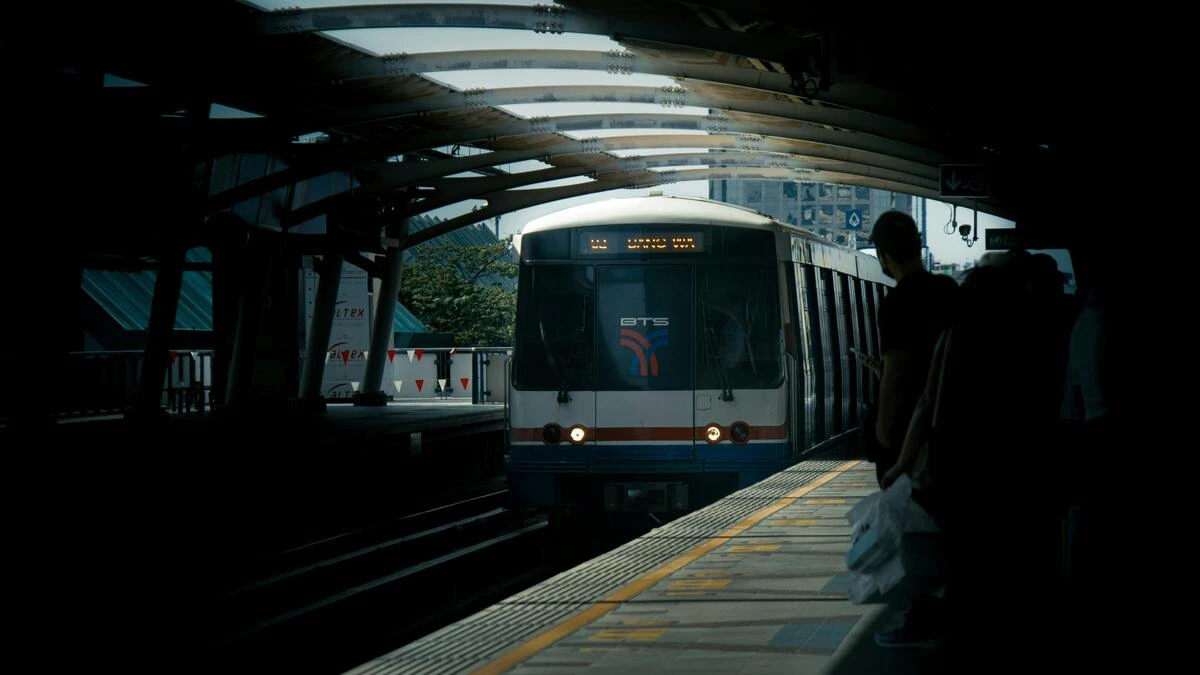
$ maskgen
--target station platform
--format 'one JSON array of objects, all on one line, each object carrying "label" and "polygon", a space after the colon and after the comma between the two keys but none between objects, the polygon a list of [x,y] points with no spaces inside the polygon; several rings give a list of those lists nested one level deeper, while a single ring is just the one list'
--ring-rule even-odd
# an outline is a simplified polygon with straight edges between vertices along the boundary
[{"label": "station platform", "polygon": [[424,400],[371,407],[330,403],[324,413],[284,409],[280,406],[184,415],[170,414],[148,419],[117,417],[63,421],[38,429],[0,429],[0,443],[15,452],[19,475],[54,477],[52,493],[64,514],[81,521],[97,519],[96,533],[120,530],[122,545],[135,552],[151,547],[168,548],[162,537],[181,550],[171,569],[221,568],[419,510],[459,483],[472,484],[503,473],[504,405],[448,400]]},{"label": "station platform", "polygon": [[473,404],[469,401],[453,400],[433,401],[424,399],[409,401],[393,401],[384,406],[362,407],[344,404],[329,404],[324,415],[324,427],[327,433],[371,437],[394,434],[422,433],[447,438],[503,430],[505,410],[502,404]]},{"label": "station platform", "polygon": [[878,490],[873,465],[859,460],[818,459],[806,461],[655,530],[461,621],[350,671],[355,675],[390,675],[402,673],[519,673],[523,674],[667,672],[710,673],[926,673],[938,671],[939,649],[898,650],[876,647],[873,632],[887,628],[904,606],[886,602],[854,604],[848,599],[849,579],[844,560],[851,540],[847,512],[861,499]]},{"label": "station platform", "polygon": [[[290,435],[300,433],[312,444],[329,444],[422,434],[444,439],[503,430],[505,410],[501,403],[473,404],[468,400],[440,400],[417,399],[393,401],[381,406],[355,406],[351,404],[329,403],[324,412],[280,408],[256,410],[252,407],[238,412],[219,410],[214,413],[163,414],[161,418],[142,421],[115,414],[60,419],[45,431],[64,434],[97,434],[169,430],[172,435],[196,439],[219,435],[230,428],[247,429],[247,422],[262,424],[250,428],[254,431]],[[0,422],[0,437],[10,431]]]}]

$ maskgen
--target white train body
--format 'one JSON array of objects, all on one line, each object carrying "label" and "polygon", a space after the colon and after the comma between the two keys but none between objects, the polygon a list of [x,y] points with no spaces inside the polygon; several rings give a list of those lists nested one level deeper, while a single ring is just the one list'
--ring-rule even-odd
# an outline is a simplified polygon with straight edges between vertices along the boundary
[{"label": "white train body", "polygon": [[543,507],[575,506],[588,509],[688,511],[792,465],[805,453],[855,432],[864,403],[876,384],[848,353],[851,347],[878,355],[876,309],[888,283],[875,259],[746,209],[701,199],[648,197],[617,199],[570,208],[529,223],[522,235],[516,335],[511,373],[508,470],[511,488],[518,503]]}]

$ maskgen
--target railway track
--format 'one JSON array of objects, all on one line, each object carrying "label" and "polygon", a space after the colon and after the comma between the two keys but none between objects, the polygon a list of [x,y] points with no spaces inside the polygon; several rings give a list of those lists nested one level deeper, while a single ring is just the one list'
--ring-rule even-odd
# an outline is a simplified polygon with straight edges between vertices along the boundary
[{"label": "railway track", "polygon": [[226,579],[214,599],[210,637],[212,665],[227,671],[338,672],[400,645],[492,603],[553,573],[553,566],[546,563],[546,522],[544,518],[519,519],[507,508],[508,494],[502,490],[314,541],[250,560]]}]

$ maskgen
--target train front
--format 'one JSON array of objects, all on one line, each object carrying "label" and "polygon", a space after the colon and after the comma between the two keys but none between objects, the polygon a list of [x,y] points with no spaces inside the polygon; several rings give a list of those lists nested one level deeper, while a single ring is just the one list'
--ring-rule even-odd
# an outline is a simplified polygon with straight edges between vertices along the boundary
[{"label": "train front", "polygon": [[518,504],[540,508],[675,513],[690,511],[782,469],[790,458],[787,397],[775,233],[765,228],[685,224],[602,224],[528,229],[523,237],[511,393],[509,483]]}]

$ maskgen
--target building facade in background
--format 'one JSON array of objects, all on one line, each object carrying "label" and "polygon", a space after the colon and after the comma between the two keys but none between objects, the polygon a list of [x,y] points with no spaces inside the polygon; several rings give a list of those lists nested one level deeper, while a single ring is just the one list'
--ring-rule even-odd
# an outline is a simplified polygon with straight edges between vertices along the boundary
[{"label": "building facade in background", "polygon": [[712,199],[753,209],[777,220],[804,228],[844,245],[865,248],[875,218],[889,210],[900,210],[913,216],[922,232],[923,243],[926,238],[922,211],[924,200],[902,193],[850,186],[811,182],[725,179],[710,181],[709,195]]}]

